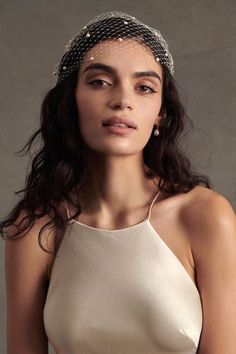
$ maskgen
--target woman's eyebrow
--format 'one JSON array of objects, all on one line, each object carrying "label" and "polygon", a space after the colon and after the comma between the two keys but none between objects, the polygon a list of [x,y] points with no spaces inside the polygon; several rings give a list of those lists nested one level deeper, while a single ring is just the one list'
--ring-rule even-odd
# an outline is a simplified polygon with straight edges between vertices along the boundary
[{"label": "woman's eyebrow", "polygon": [[108,73],[115,74],[116,72],[116,70],[112,67],[105,64],[99,63],[93,63],[89,65],[81,72],[84,73],[92,69],[99,69],[104,71]]},{"label": "woman's eyebrow", "polygon": [[141,72],[137,72],[132,75],[136,78],[147,76],[145,77],[153,77],[159,79],[160,82],[162,82],[162,81],[159,75],[154,71],[145,71]]},{"label": "woman's eyebrow", "polygon": [[[117,70],[114,68],[108,65],[100,63],[93,63],[89,65],[81,72],[84,73],[93,69],[99,69],[104,71],[110,74],[117,74]],[[131,75],[135,78],[145,77],[144,76],[148,77],[152,77],[156,78],[161,82],[162,82],[161,77],[154,71],[144,71],[140,72],[136,72]]]}]

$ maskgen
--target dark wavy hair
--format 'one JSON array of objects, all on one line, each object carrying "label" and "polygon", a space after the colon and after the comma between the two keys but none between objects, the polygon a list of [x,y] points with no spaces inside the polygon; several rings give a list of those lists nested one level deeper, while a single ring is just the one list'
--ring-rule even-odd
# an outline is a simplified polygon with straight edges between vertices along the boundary
[{"label": "dark wavy hair", "polygon": [[[3,221],[0,222],[0,231],[3,239],[14,240],[24,237],[34,224],[36,220],[47,215],[50,219],[39,231],[38,239],[41,248],[46,252],[52,253],[43,247],[41,238],[45,229],[52,227],[55,231],[55,251],[57,251],[68,221],[59,206],[65,200],[72,204],[76,211],[72,218],[78,217],[81,212],[79,200],[79,191],[85,181],[86,166],[84,157],[86,153],[86,146],[79,131],[77,106],[75,100],[75,90],[78,78],[78,68],[64,80],[53,87],[46,95],[42,103],[39,129],[31,136],[26,144],[18,153],[30,154],[39,138],[41,145],[33,155],[30,170],[25,180],[25,188],[14,193],[21,194],[20,200]],[[183,151],[182,141],[186,131],[187,123],[192,124],[180,100],[175,80],[167,68],[163,66],[163,95],[161,111],[166,115],[160,124],[160,135],[157,137],[152,134],[143,150],[143,158],[145,165],[150,169],[146,173],[147,178],[153,179],[155,175],[159,177],[158,187],[167,197],[182,192],[186,193],[199,184],[211,189],[212,185],[208,177],[194,172],[192,165]],[[7,231],[8,227],[16,222],[22,211],[25,211],[25,215],[17,226],[16,234],[9,235]]]}]

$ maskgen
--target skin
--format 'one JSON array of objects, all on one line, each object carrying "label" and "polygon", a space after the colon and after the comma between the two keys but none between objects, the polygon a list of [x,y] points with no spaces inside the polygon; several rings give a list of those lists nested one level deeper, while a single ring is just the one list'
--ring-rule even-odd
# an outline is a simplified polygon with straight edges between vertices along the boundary
[{"label": "skin", "polygon": [[[79,217],[80,222],[94,227],[108,229],[119,229],[139,223],[146,218],[149,205],[157,191],[154,183],[145,177],[142,151],[148,140],[154,125],[159,123],[164,117],[161,110],[163,73],[162,69],[145,48],[133,42],[128,47],[118,42],[109,47],[104,44],[91,49],[81,68],[75,93],[79,114],[78,123],[88,150],[86,156],[89,170],[81,194],[82,212]],[[198,288],[203,308],[203,327],[197,354],[235,354],[236,342],[236,223],[235,214],[228,200],[219,194],[206,188],[198,186],[187,193],[180,193],[167,199],[160,194],[153,206],[150,221],[153,227],[183,265],[185,269]],[[37,236],[42,226],[49,220],[47,215],[36,222],[34,226],[20,242],[6,242],[5,256],[7,296],[7,353],[24,354],[48,354],[48,341],[44,328],[42,315],[47,293],[47,289],[54,258],[39,247]],[[137,125],[137,129],[127,136],[120,136],[109,133],[101,126],[101,120],[115,114],[131,118]],[[94,71],[89,81],[83,71],[91,63],[90,56],[94,57],[93,63],[103,63],[113,68],[113,75],[103,71]],[[161,80],[148,77],[133,78],[133,72],[154,71],[159,75]],[[92,86],[87,83],[95,79],[104,80],[101,86]],[[53,248],[53,230],[44,247]],[[142,86],[153,84],[157,92],[153,94]],[[9,228],[9,234],[14,234],[16,225]],[[22,211],[16,224],[25,216]],[[64,204],[59,207],[64,213]]]},{"label": "skin", "polygon": [[[132,208],[148,203],[155,192],[154,181],[148,181],[144,174],[143,150],[152,132],[154,125],[159,125],[161,117],[162,89],[163,72],[161,67],[143,46],[131,40],[125,43],[111,42],[108,48],[106,43],[102,43],[91,49],[87,56],[85,61],[81,68],[75,94],[79,117],[79,128],[88,148],[86,158],[88,169],[85,188],[81,195],[81,203],[83,214],[92,215],[101,223],[96,227],[101,227],[110,223],[110,227],[117,226],[112,220],[118,220],[118,224],[125,222],[125,218]],[[125,136],[109,133],[101,124],[101,120],[114,115],[130,118],[135,122],[138,128]],[[94,57],[92,64],[102,63],[112,68],[113,74],[101,69],[92,69],[86,70],[90,65],[89,57]],[[156,73],[160,77],[146,76],[134,78],[134,73],[144,72],[151,71]],[[132,184],[126,182],[132,180]]]}]

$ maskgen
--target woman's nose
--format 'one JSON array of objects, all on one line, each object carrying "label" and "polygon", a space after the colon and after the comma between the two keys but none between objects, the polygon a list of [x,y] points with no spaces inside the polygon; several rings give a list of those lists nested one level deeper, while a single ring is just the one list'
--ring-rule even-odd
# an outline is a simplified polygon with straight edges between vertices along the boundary
[{"label": "woman's nose", "polygon": [[125,109],[127,108],[132,109],[132,106],[129,93],[127,92],[128,90],[120,87],[115,89],[110,100],[109,104],[112,109],[117,109],[115,110],[122,109],[120,110]]}]

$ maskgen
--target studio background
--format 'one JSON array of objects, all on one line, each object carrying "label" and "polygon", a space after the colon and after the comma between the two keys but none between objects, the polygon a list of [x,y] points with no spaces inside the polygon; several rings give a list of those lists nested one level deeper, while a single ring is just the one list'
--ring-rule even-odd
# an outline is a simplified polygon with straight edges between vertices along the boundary
[{"label": "studio background", "polygon": [[[2,219],[17,201],[16,191],[23,188],[28,161],[28,157],[15,157],[16,151],[23,147],[30,135],[38,128],[40,106],[45,93],[56,83],[56,77],[52,74],[60,58],[69,39],[76,33],[93,17],[102,12],[117,10],[124,11],[136,17],[151,26],[160,30],[167,42],[175,61],[175,76],[179,86],[182,99],[194,126],[189,132],[189,136],[186,142],[186,149],[191,160],[200,172],[209,176],[216,191],[225,196],[236,210],[236,185],[235,181],[236,151],[236,68],[236,5],[235,0],[144,0],[132,1],[112,0],[108,1],[84,0],[10,0],[6,1],[0,0],[0,37],[1,41],[0,70],[1,79],[0,92],[1,117],[0,142],[1,179],[0,188],[0,218]],[[0,320],[0,353],[6,353],[5,338],[6,334],[6,312],[4,258],[4,242],[1,238],[0,245],[1,265],[0,269],[1,283],[0,299],[1,303]]]}]

